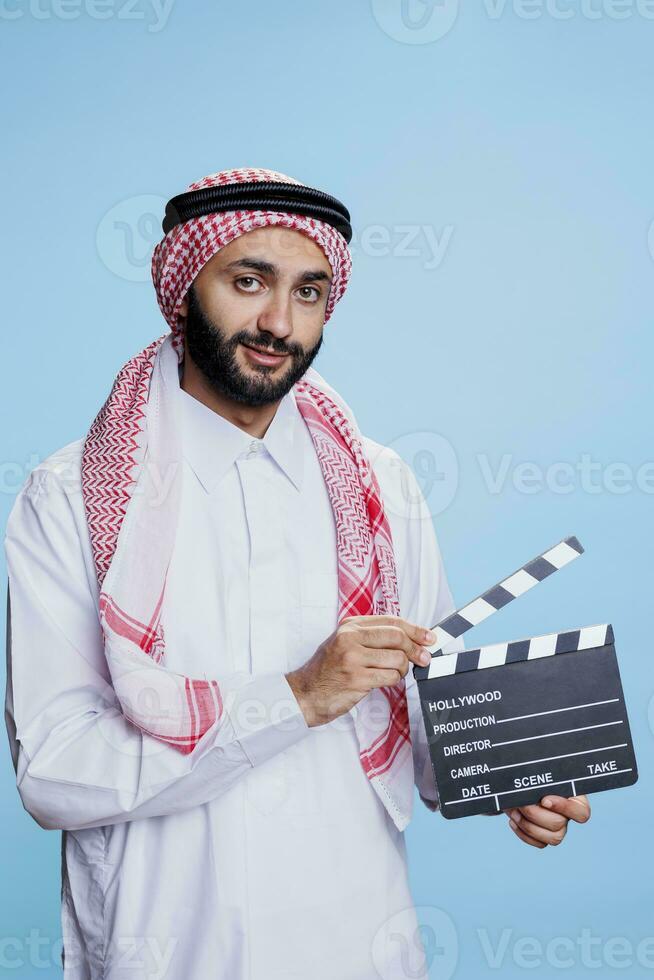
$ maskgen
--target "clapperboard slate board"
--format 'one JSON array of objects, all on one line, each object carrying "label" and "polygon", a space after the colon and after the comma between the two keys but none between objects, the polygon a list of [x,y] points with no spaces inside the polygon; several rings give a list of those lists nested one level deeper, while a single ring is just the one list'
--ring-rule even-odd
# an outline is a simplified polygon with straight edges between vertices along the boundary
[{"label": "clapperboard slate board", "polygon": [[446,647],[461,635],[577,557],[584,551],[576,538],[570,536],[434,627],[437,639],[430,649],[432,657],[429,667],[414,667],[442,813],[447,819],[498,811],[537,802],[549,793],[567,797],[632,785],[638,776],[611,625],[598,625],[447,654]]}]

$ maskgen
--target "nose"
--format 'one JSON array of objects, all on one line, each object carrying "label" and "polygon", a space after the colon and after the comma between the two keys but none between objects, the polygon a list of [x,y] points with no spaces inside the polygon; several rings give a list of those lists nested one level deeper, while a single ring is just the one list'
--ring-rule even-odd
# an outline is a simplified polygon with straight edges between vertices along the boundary
[{"label": "nose", "polygon": [[258,315],[257,325],[261,331],[265,331],[280,339],[289,337],[292,332],[291,305],[290,296],[284,295],[282,291],[271,290],[270,296],[265,306]]}]

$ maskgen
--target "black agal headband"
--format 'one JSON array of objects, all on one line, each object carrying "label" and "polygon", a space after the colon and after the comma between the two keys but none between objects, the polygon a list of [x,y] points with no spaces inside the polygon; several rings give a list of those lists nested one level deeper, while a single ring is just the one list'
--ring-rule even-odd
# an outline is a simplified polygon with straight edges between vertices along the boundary
[{"label": "black agal headband", "polygon": [[300,214],[325,222],[338,230],[348,244],[353,239],[349,211],[339,200],[326,193],[304,185],[273,181],[258,181],[249,183],[242,182],[212,186],[182,193],[174,197],[167,203],[162,228],[165,235],[177,225],[195,218],[217,212],[245,210],[261,210]]}]

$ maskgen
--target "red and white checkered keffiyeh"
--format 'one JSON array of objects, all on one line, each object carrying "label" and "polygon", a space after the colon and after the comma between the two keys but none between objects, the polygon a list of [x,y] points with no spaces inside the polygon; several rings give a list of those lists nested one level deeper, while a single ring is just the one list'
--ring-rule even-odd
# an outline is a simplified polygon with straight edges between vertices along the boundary
[{"label": "red and white checkered keffiyeh", "polygon": [[[255,228],[277,223],[304,232],[322,247],[332,267],[333,281],[327,308],[328,317],[346,288],[352,263],[346,241],[334,227],[301,215],[258,211],[224,212],[193,219],[172,229],[154,251],[152,271],[159,304],[172,332],[161,337],[125,363],[85,439],[82,464],[82,491],[100,590],[100,618],[113,686],[125,717],[142,731],[189,755],[223,717],[223,693],[218,680],[190,678],[166,668],[165,639],[161,623],[167,572],[175,538],[182,480],[180,433],[175,410],[175,388],[179,388],[178,366],[183,354],[183,323],[178,316],[179,305],[192,281],[207,260],[229,241]],[[311,435],[330,498],[337,531],[339,598],[339,621],[349,615],[400,614],[392,539],[375,474],[365,453],[352,410],[312,367],[294,387],[297,404]],[[404,679],[396,685],[372,691],[353,709],[362,767],[397,827],[403,829],[410,818],[413,795],[413,762]],[[189,189],[239,180],[294,180],[267,170],[224,171],[192,185]],[[169,489],[161,502],[159,492],[164,474]]]}]

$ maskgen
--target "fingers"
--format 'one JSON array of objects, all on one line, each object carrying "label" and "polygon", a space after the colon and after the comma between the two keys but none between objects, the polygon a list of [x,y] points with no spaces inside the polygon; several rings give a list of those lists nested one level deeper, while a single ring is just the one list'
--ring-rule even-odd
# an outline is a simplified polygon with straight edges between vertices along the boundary
[{"label": "fingers", "polygon": [[430,656],[422,647],[417,646],[407,639],[408,646],[397,647],[389,645],[384,647],[371,647],[365,646],[361,647],[364,666],[395,667],[399,669],[399,665],[405,665],[405,674],[412,663],[421,666],[427,666],[430,661]]},{"label": "fingers", "polygon": [[548,845],[531,837],[522,830],[520,828],[517,824],[510,820],[509,823],[514,833],[522,840],[526,843],[539,849],[543,849]]},{"label": "fingers", "polygon": [[551,812],[572,820],[578,823],[583,823],[587,822],[591,815],[591,811],[587,796],[583,795],[575,797],[567,798],[552,795],[545,797],[541,800],[541,805],[546,808]]},{"label": "fingers", "polygon": [[399,627],[410,639],[419,644],[426,645],[430,645],[436,641],[436,635],[430,629],[416,625],[398,616],[384,615],[378,616],[364,616],[348,617],[342,620],[341,623],[356,623],[362,626],[392,626]]},{"label": "fingers", "polygon": [[563,820],[558,829],[553,830],[543,826],[525,817],[521,810],[510,810],[510,824],[516,833],[520,830],[521,839],[529,838],[528,843],[535,842],[544,847],[548,845],[555,846],[562,842],[567,832],[567,820]]},{"label": "fingers", "polygon": [[587,796],[567,798],[556,796],[544,797],[539,804],[504,810],[510,818],[509,822],[512,829],[521,840],[538,847],[555,846],[562,842],[566,835],[569,821],[572,819],[579,823],[585,823],[590,818],[590,807]]},{"label": "fingers", "polygon": [[[343,641],[346,633],[349,639],[356,639],[357,653],[362,655],[362,665],[366,667],[364,683],[368,689],[395,685],[405,677],[411,663],[423,667],[430,663],[431,655],[424,647],[435,642],[435,634],[430,630],[416,625],[400,617],[388,615],[380,616],[347,616],[339,623],[337,632]],[[354,651],[346,646],[345,651],[351,656]]]},{"label": "fingers", "polygon": [[410,668],[411,662],[402,650],[381,648],[379,649],[362,648],[362,654],[363,658],[362,665],[368,668],[397,670],[403,678]]},{"label": "fingers", "polygon": [[429,652],[425,650],[423,646],[414,642],[401,627],[395,624],[391,625],[376,625],[362,625],[358,631],[358,641],[364,647],[377,651],[381,649],[393,649],[401,651],[412,663],[422,666],[427,665],[431,659]]},{"label": "fingers", "polygon": [[370,690],[377,688],[392,686],[398,683],[404,675],[397,670],[373,668],[366,672],[366,681]]},{"label": "fingers", "polygon": [[563,828],[567,823],[567,818],[538,804],[534,804],[513,808],[509,811],[511,815],[514,811],[522,815],[523,818],[549,831],[557,832]]}]

